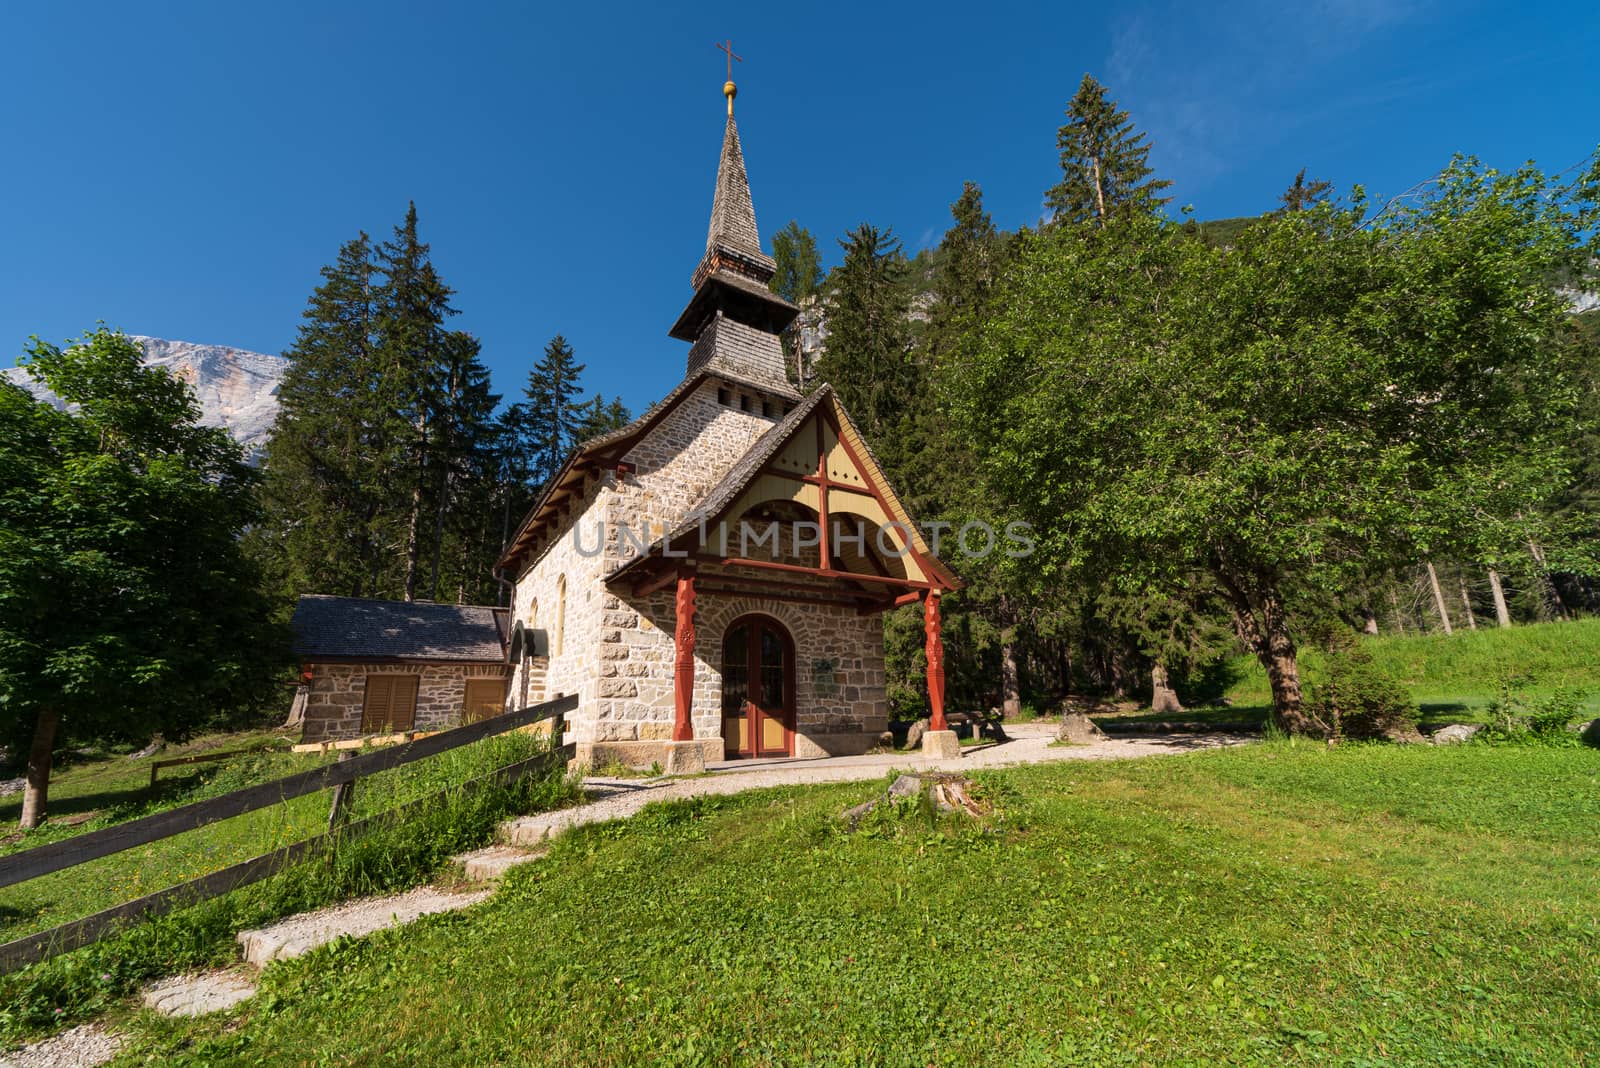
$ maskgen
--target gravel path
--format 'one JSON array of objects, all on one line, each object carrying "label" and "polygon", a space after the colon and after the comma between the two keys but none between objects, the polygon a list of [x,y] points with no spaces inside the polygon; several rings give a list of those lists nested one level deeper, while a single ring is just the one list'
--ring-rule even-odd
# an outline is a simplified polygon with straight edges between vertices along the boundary
[{"label": "gravel path", "polygon": [[120,1045],[120,1039],[109,1033],[98,1022],[79,1026],[10,1054],[0,1054],[0,1068],[78,1068],[102,1064],[111,1059]]},{"label": "gravel path", "polygon": [[931,760],[913,752],[801,760],[731,761],[709,764],[710,775],[695,778],[634,780],[589,778],[584,782],[591,801],[579,807],[523,817],[503,826],[512,844],[528,848],[571,827],[628,817],[650,802],[711,794],[730,794],[771,786],[880,779],[892,769],[953,771],[1077,760],[1109,760],[1174,754],[1249,742],[1253,735],[1188,734],[1159,737],[1111,738],[1088,745],[1054,746],[1056,724],[1018,724],[1007,728],[1010,741],[969,749],[957,760]]}]

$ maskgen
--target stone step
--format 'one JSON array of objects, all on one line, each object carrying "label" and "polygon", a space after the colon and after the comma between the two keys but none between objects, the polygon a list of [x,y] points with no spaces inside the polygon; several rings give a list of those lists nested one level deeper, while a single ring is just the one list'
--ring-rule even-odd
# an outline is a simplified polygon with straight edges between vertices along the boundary
[{"label": "stone step", "polygon": [[539,859],[545,855],[545,849],[529,850],[509,845],[495,845],[456,856],[453,861],[460,866],[469,881],[480,883],[496,882],[510,869]]},{"label": "stone step", "polygon": [[144,988],[141,995],[142,1004],[166,1016],[192,1017],[227,1010],[254,996],[258,988],[252,977],[234,971],[219,971],[205,973],[181,975],[161,980]]},{"label": "stone step", "polygon": [[425,915],[467,908],[485,899],[492,891],[487,889],[463,893],[455,893],[431,887],[423,887],[399,895],[360,900],[292,917],[261,929],[242,932],[237,936],[245,961],[260,968],[275,960],[296,957],[343,936],[361,937],[392,927],[409,923]]},{"label": "stone step", "polygon": [[616,779],[601,777],[585,777],[583,786],[586,801],[581,806],[550,811],[508,820],[499,826],[497,837],[515,848],[541,851],[549,839],[570,827],[593,821],[604,807],[596,803],[633,794],[650,797],[662,784],[662,779]]},{"label": "stone step", "polygon": [[523,817],[500,824],[498,834],[509,843],[510,847],[522,850],[536,850],[545,847],[551,835],[551,823],[530,817]]}]

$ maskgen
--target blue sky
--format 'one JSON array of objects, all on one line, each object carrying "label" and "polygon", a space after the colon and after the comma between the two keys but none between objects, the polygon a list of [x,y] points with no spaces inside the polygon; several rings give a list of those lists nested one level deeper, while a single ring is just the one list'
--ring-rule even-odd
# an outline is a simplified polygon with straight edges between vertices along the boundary
[{"label": "blue sky", "polygon": [[10,359],[33,333],[60,340],[101,320],[129,332],[278,352],[289,346],[318,271],[357,230],[386,236],[413,197],[438,268],[457,292],[458,326],[478,335],[500,391],[515,391],[545,340],[562,331],[589,367],[585,383],[640,409],[681,378],[686,346],[667,337],[704,243],[722,122],[723,59],[713,41],[734,38],[741,132],[764,239],[791,217],[813,230],[833,263],[837,237],[861,221],[892,226],[911,250],[937,241],[964,179],[978,181],[1000,226],[1036,222],[1044,190],[1056,179],[1054,131],[1083,72],[1095,72],[1153,139],[1152,163],[1201,219],[1265,211],[1298,170],[1381,194],[1397,192],[1432,174],[1457,150],[1506,166],[1531,158],[1560,171],[1600,143],[1600,7],[1590,3],[1507,6],[1333,0],[1321,3],[1054,5],[608,5],[333,3],[6,4],[0,11],[0,146],[0,339]]}]

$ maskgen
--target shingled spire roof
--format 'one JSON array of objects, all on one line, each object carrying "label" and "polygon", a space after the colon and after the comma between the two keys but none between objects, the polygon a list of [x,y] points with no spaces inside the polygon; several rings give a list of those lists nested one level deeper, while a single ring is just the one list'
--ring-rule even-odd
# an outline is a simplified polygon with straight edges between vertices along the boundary
[{"label": "shingled spire roof", "polygon": [[724,87],[728,110],[706,249],[691,279],[697,291],[669,333],[672,337],[692,342],[686,368],[691,375],[702,369],[734,375],[777,392],[792,395],[779,337],[799,310],[767,287],[776,272],[776,261],[762,251],[740,140],[732,106],[736,91],[731,78]]},{"label": "shingled spire roof", "polygon": [[708,257],[721,248],[741,258],[748,258],[768,268],[768,279],[775,270],[775,262],[763,253],[735,119],[730,110],[726,124],[706,248]]}]

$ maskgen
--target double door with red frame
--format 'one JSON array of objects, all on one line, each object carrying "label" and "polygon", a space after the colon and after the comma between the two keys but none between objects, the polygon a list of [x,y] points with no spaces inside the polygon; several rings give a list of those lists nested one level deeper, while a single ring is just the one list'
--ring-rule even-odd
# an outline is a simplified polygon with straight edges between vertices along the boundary
[{"label": "double door with red frame", "polygon": [[723,734],[726,757],[772,757],[793,755],[795,659],[793,641],[777,621],[757,616],[740,619],[726,631],[723,644],[722,697]]}]

